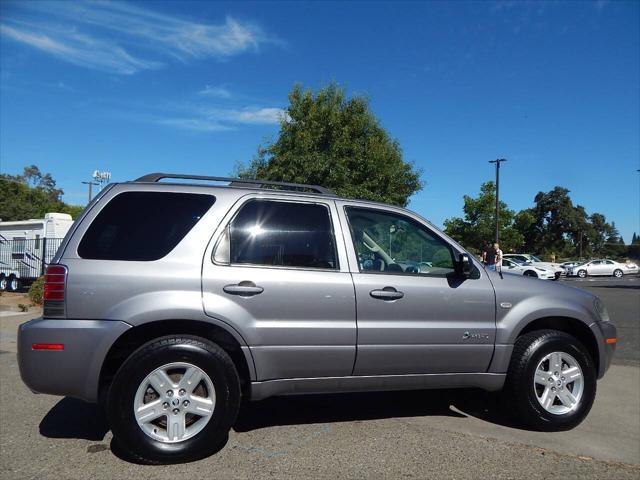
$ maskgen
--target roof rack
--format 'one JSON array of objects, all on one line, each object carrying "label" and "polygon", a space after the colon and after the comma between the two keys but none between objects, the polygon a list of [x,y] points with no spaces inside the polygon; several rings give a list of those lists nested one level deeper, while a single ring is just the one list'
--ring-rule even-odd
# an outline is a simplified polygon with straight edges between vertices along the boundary
[{"label": "roof rack", "polygon": [[180,174],[162,173],[158,172],[145,175],[133,181],[136,182],[149,182],[153,183],[158,182],[163,179],[176,179],[199,180],[225,182],[229,182],[229,186],[233,187],[256,188],[265,188],[270,186],[279,187],[284,190],[301,191],[305,190],[324,195],[336,196],[332,190],[321,186],[286,182],[271,181],[255,179],[247,179],[207,176]]}]

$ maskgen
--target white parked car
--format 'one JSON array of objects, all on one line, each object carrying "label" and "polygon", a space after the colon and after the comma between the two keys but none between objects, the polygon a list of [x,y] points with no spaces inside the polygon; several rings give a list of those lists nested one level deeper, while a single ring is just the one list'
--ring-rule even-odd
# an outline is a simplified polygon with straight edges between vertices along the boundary
[{"label": "white parked car", "polygon": [[638,273],[638,266],[634,263],[621,263],[608,259],[596,259],[574,267],[569,271],[568,275],[583,278],[587,276],[613,276],[619,278],[626,274]]},{"label": "white parked car", "polygon": [[533,255],[529,254],[504,254],[502,258],[507,259],[523,264],[530,264],[536,267],[548,269],[553,271],[555,275],[555,279],[557,279],[566,271],[558,264],[560,263],[544,262],[537,257]]},{"label": "white parked car", "polygon": [[519,275],[535,277],[542,279],[553,280],[556,278],[555,271],[553,270],[528,263],[521,263],[504,258],[502,264],[502,272],[505,273],[519,274]]}]

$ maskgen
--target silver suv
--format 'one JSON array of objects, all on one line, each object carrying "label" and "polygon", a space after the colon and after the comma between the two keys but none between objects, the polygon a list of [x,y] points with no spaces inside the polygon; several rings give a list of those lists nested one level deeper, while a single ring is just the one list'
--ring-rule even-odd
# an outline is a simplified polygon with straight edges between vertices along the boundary
[{"label": "silver suv", "polygon": [[20,325],[18,357],[22,379],[34,392],[65,395],[103,404],[116,442],[143,463],[185,462],[208,455],[221,446],[235,420],[241,399],[259,400],[273,395],[460,387],[477,387],[490,391],[504,390],[510,399],[509,408],[527,426],[546,431],[573,428],[587,416],[596,395],[596,382],[609,367],[616,343],[616,331],[601,300],[581,290],[535,279],[487,271],[467,251],[424,219],[402,208],[372,202],[341,199],[323,187],[252,180],[153,173],[132,182],[109,185],[86,209],[67,235],[45,276],[43,317]]}]

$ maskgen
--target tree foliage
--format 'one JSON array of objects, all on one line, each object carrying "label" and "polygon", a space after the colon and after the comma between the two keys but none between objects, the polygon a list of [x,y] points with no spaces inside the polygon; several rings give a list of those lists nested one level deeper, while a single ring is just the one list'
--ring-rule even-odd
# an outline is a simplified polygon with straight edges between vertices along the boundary
[{"label": "tree foliage", "polygon": [[[504,252],[513,251],[532,253],[542,256],[561,258],[586,258],[595,256],[617,258],[627,255],[636,258],[640,256],[640,248],[625,245],[614,223],[609,223],[604,215],[599,213],[588,214],[583,206],[573,204],[568,189],[558,186],[548,192],[539,192],[534,198],[533,206],[514,213],[504,202],[500,201],[500,243]],[[493,182],[487,182],[481,186],[479,198],[464,197],[464,218],[454,218],[445,220],[444,224],[446,232],[470,250],[478,251],[485,242],[493,239],[495,228],[495,188]],[[640,245],[640,237],[635,237],[637,241]]]},{"label": "tree foliage", "polygon": [[[445,232],[453,238],[471,250],[479,252],[486,243],[493,243],[495,236],[495,211],[496,191],[494,182],[490,181],[481,185],[479,197],[475,198],[464,195],[464,218],[454,218],[445,220],[444,225]],[[499,235],[501,247],[505,252],[521,248],[524,242],[522,234],[513,227],[515,216],[515,212],[507,207],[506,202],[500,201],[499,224]]]},{"label": "tree foliage", "polygon": [[296,85],[289,94],[289,104],[280,123],[278,139],[259,148],[257,155],[247,167],[239,166],[237,174],[242,177],[322,185],[345,197],[375,200],[397,205],[406,206],[411,195],[422,189],[420,173],[412,164],[403,160],[402,152],[398,141],[391,138],[370,110],[368,99],[360,96],[347,97],[344,89],[333,83],[315,92],[303,89],[300,85]]},{"label": "tree foliage", "polygon": [[0,218],[4,221],[11,221],[38,218],[43,218],[46,213],[52,212],[67,213],[76,218],[82,210],[82,206],[69,205],[60,200],[64,190],[57,188],[55,181],[49,173],[43,173],[34,165],[25,167],[21,175],[12,175],[0,174],[0,214]]}]

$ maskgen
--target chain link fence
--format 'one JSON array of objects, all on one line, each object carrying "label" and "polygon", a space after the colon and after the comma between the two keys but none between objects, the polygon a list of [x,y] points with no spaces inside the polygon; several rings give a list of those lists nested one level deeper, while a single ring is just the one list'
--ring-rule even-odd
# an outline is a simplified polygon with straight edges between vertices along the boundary
[{"label": "chain link fence", "polygon": [[56,253],[64,238],[38,238],[34,239],[18,238],[8,240],[0,238],[0,273],[4,273],[8,277],[9,275],[17,273],[22,280],[33,280],[44,274],[46,268]]}]

